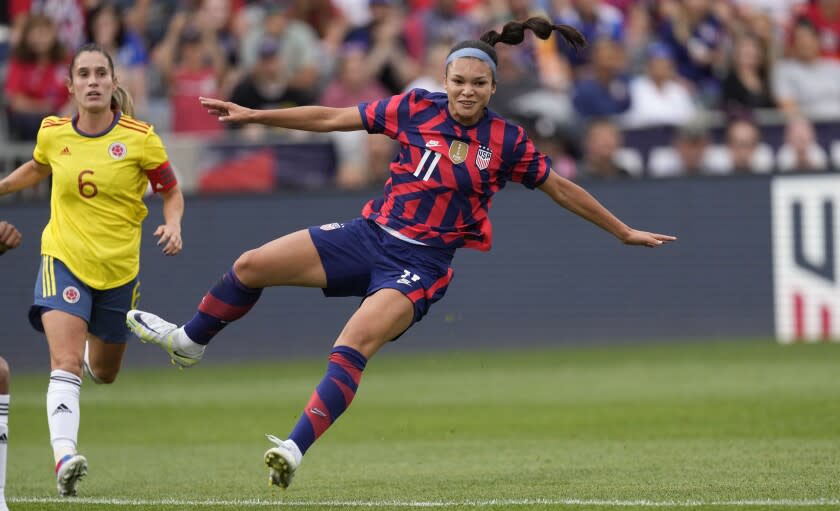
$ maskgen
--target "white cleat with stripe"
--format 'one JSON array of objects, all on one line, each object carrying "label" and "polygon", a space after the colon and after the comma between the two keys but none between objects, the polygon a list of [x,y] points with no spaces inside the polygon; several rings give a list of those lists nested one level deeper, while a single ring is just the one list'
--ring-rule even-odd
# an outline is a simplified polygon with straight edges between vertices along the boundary
[{"label": "white cleat with stripe", "polygon": [[56,468],[56,473],[57,489],[60,496],[65,497],[77,495],[77,483],[87,474],[88,468],[86,458],[79,454],[68,454],[61,459]]},{"label": "white cleat with stripe", "polygon": [[142,342],[156,344],[165,350],[169,355],[173,364],[183,368],[188,368],[197,364],[203,357],[205,346],[194,343],[188,339],[182,328],[159,317],[151,313],[138,310],[129,310],[126,316],[126,323],[129,328]]}]

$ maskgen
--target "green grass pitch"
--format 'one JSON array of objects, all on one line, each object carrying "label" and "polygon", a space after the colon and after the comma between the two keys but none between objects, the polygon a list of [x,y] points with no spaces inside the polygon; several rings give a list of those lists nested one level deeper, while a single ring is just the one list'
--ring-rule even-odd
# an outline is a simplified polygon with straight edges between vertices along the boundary
[{"label": "green grass pitch", "polygon": [[[146,370],[126,370],[113,386],[83,385],[80,448],[91,466],[77,499],[57,499],[45,412],[46,374],[13,374],[7,490],[11,511],[333,509],[569,509],[592,510],[655,509],[715,510],[840,509],[840,345],[779,346],[770,340],[724,342],[518,351],[388,356],[388,348],[368,365],[353,407],[312,447],[288,492],[268,488],[262,454],[269,446],[264,433],[286,436],[323,372],[325,360],[227,366],[207,365],[180,372],[168,366]],[[130,350],[154,349],[133,344]]]}]

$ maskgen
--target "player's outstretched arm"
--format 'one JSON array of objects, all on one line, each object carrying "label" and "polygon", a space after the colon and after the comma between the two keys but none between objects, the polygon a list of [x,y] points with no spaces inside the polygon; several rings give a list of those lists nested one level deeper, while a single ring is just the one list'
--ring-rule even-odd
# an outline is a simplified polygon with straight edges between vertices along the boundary
[{"label": "player's outstretched arm", "polygon": [[569,180],[564,178],[552,170],[547,179],[539,188],[548,195],[557,203],[570,211],[595,224],[612,234],[625,244],[655,247],[677,239],[673,236],[653,233],[632,229],[616,217],[585,190]]},{"label": "player's outstretched arm", "polygon": [[18,191],[35,185],[47,177],[51,174],[51,167],[47,165],[43,165],[33,160],[29,160],[0,181],[0,196]]},{"label": "player's outstretched arm", "polygon": [[234,103],[211,98],[200,97],[199,100],[210,115],[218,117],[219,121],[226,123],[254,123],[299,130],[318,132],[343,131],[352,131],[364,129],[358,107],[334,108],[319,106],[305,106],[282,109],[256,110],[243,107]]}]

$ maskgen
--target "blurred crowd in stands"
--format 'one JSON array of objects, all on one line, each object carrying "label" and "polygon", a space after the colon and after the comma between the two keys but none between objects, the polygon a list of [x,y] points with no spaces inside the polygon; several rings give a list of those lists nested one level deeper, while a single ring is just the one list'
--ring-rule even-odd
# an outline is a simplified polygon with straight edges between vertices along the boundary
[{"label": "blurred crowd in stands", "polygon": [[[316,104],[342,107],[416,88],[442,90],[443,63],[451,45],[509,21],[540,15],[577,27],[591,43],[584,51],[574,52],[556,37],[542,42],[531,35],[523,46],[497,46],[499,60],[498,89],[490,104],[492,109],[523,124],[542,150],[552,156],[556,171],[574,180],[799,171],[836,171],[840,160],[840,66],[840,0],[60,0],[7,0],[0,16],[0,73],[3,77],[4,131],[0,139],[33,141],[43,115],[72,113],[65,84],[69,55],[84,42],[96,42],[114,55],[119,79],[134,96],[138,117],[152,123],[163,136],[187,135],[211,139],[236,137],[255,144],[289,136],[263,127],[226,128],[202,111],[196,96],[223,97],[254,109]],[[389,138],[361,133],[337,133],[331,141],[336,155],[335,185],[349,190],[384,181],[394,148]]]}]

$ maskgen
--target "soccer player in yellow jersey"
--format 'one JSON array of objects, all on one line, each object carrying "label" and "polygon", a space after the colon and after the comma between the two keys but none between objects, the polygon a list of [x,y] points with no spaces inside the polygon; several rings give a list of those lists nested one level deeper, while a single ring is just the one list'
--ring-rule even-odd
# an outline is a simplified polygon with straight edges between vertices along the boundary
[{"label": "soccer player in yellow jersey", "polygon": [[55,459],[58,492],[63,496],[75,495],[77,483],[87,472],[87,459],[76,451],[80,412],[79,397],[83,371],[96,383],[112,383],[117,376],[130,333],[125,324],[125,315],[137,299],[141,224],[148,212],[142,198],[149,183],[162,198],[165,223],[154,231],[166,255],[177,255],[182,248],[181,225],[184,203],[163,144],[151,126],[132,118],[133,106],[130,96],[118,85],[111,57],[97,45],[84,45],[71,60],[68,88],[79,110],[73,118],[47,117],[42,121],[32,159],[0,181],[0,196],[29,187],[52,175],[51,217],[42,234],[41,267],[35,284],[35,299],[29,315],[33,327],[46,333],[52,368],[47,395],[47,416]]}]

